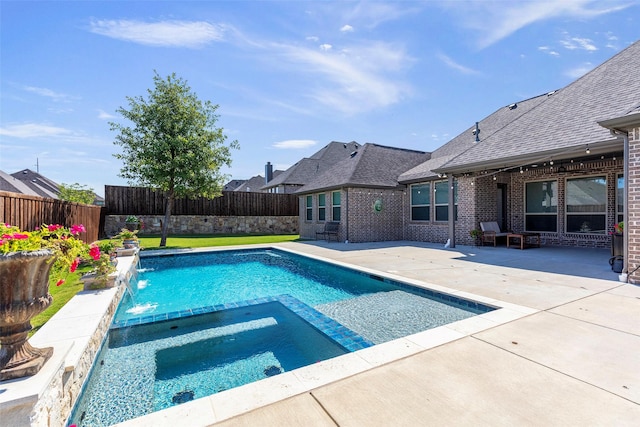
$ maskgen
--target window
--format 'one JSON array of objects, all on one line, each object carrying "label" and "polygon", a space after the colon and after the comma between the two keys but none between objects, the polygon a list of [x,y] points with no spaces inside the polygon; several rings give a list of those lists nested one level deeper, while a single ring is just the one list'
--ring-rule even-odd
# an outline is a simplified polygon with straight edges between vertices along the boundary
[{"label": "window", "polygon": [[[435,182],[434,190],[435,214],[435,221],[448,221],[449,186],[447,181]],[[457,181],[454,181],[454,220],[457,220]]]},{"label": "window", "polygon": [[313,217],[313,199],[311,195],[307,195],[309,196],[306,196],[306,220],[308,221],[312,221]]},{"label": "window", "polygon": [[332,217],[333,221],[340,221],[341,219],[341,195],[340,191],[335,191],[337,192],[332,192]]},{"label": "window", "polygon": [[577,233],[605,233],[606,229],[606,216],[607,198],[606,177],[602,176],[592,177],[567,179],[566,192],[566,231]]},{"label": "window", "polygon": [[537,232],[557,232],[557,206],[558,185],[557,181],[542,181],[540,182],[529,182],[525,184],[525,227],[526,231]]},{"label": "window", "polygon": [[325,221],[326,219],[326,194],[322,193],[323,194],[318,194],[318,220],[321,221]]},{"label": "window", "polygon": [[417,184],[411,185],[411,219],[415,221],[426,221],[430,220],[430,183],[425,183],[423,184]]},{"label": "window", "polygon": [[620,222],[624,220],[624,178],[623,174],[619,174],[617,178],[616,201],[616,222]]}]

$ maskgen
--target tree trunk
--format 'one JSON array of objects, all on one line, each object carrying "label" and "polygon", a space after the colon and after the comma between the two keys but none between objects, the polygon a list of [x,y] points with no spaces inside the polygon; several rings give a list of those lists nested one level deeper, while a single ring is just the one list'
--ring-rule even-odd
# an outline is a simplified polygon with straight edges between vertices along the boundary
[{"label": "tree trunk", "polygon": [[161,238],[159,246],[161,247],[165,247],[167,238],[170,221],[171,216],[171,212],[175,196],[173,191],[169,191],[169,193],[166,200],[164,221],[162,227],[162,231]]}]

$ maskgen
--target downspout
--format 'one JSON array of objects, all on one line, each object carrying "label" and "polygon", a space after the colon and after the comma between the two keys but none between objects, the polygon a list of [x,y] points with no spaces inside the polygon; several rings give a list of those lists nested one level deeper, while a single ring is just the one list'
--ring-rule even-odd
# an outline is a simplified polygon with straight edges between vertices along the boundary
[{"label": "downspout", "polygon": [[348,188],[346,189],[342,186],[341,190],[345,190],[344,192],[345,194],[345,206],[346,210],[345,214],[345,243],[348,243],[349,241],[349,205]]},{"label": "downspout", "polygon": [[[629,143],[628,132],[617,129],[611,129],[610,133],[615,136],[622,136],[623,138],[624,151],[623,156],[623,169],[624,183],[623,194],[624,198],[623,215],[624,226],[623,233],[623,246],[624,250],[623,255],[623,267],[622,274],[628,274],[628,264],[629,250],[628,246],[629,238],[628,216],[629,196]],[[626,283],[630,279],[627,277]]]},{"label": "downspout", "polygon": [[449,210],[448,219],[448,231],[450,242],[449,248],[455,248],[455,208],[454,179],[453,174],[448,174],[448,185],[449,189],[448,194],[448,212]]}]

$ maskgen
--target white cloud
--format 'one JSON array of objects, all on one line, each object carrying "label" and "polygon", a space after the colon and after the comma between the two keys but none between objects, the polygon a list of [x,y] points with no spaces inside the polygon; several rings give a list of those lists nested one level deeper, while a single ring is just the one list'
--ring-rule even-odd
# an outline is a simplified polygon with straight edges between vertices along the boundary
[{"label": "white cloud", "polygon": [[315,36],[309,36],[305,38],[307,39],[305,40],[313,42],[317,42],[319,41],[319,37]]},{"label": "white cloud", "polygon": [[319,46],[320,50],[327,51],[328,51],[332,49],[332,45],[328,44],[322,44]]},{"label": "white cloud", "polygon": [[576,79],[582,76],[593,69],[593,64],[589,63],[586,63],[582,65],[568,70],[563,73],[564,75],[569,77],[572,79]]},{"label": "white cloud", "polygon": [[558,52],[547,46],[540,46],[539,48],[538,46],[538,50],[549,55],[558,57],[560,54]]},{"label": "white cloud", "polygon": [[522,28],[539,22],[557,18],[587,19],[622,10],[631,6],[631,2],[624,4],[617,2],[605,2],[594,0],[574,0],[570,1],[538,1],[516,2],[493,1],[471,2],[442,2],[443,7],[452,11],[456,15],[455,20],[475,33],[479,48],[485,48],[509,36]]},{"label": "white cloud", "polygon": [[56,92],[50,89],[32,86],[23,86],[23,89],[28,92],[34,93],[41,96],[45,97],[50,98],[55,101],[62,102],[69,102],[73,100],[77,100],[79,98],[67,94]]},{"label": "white cloud", "polygon": [[286,140],[284,141],[275,142],[272,146],[279,149],[302,149],[310,147],[316,145],[318,141],[310,140]]},{"label": "white cloud", "polygon": [[343,32],[353,32],[354,30],[354,28],[350,25],[347,24],[340,28],[340,31]]},{"label": "white cloud", "polygon": [[453,69],[463,74],[472,75],[476,75],[481,73],[473,69],[469,68],[457,63],[447,55],[441,53],[437,55],[437,56],[444,64]]},{"label": "white cloud", "polygon": [[315,75],[315,86],[310,88],[309,96],[323,104],[344,113],[351,114],[387,106],[397,102],[411,90],[398,73],[412,61],[405,53],[402,47],[381,42],[373,42],[364,45],[351,46],[338,52],[307,49],[298,46],[278,45],[277,49],[284,54],[278,56],[289,70],[298,68],[304,73]]},{"label": "white cloud", "polygon": [[67,136],[73,134],[70,130],[59,127],[33,123],[25,123],[27,124],[11,125],[0,128],[0,135],[17,138],[31,138],[52,137]]},{"label": "white cloud", "polygon": [[108,113],[103,110],[99,109],[98,112],[98,118],[104,120],[108,120],[116,118],[116,116]]},{"label": "white cloud", "polygon": [[580,50],[595,51],[599,49],[593,44],[593,41],[587,38],[571,37],[567,37],[563,40],[560,40],[560,42],[565,49],[571,50],[582,49]]},{"label": "white cloud", "polygon": [[152,46],[200,48],[214,41],[220,41],[224,39],[225,26],[216,25],[201,21],[163,21],[150,23],[132,20],[98,20],[90,23],[90,32],[117,39]]}]

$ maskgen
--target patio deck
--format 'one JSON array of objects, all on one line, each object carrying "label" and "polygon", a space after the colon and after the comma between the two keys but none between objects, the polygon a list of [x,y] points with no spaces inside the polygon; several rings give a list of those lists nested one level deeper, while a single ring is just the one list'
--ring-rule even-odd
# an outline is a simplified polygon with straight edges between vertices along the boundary
[{"label": "patio deck", "polygon": [[[220,422],[215,426],[271,426],[294,425],[315,426],[512,425],[617,425],[637,425],[640,415],[640,287],[620,282],[608,265],[609,250],[544,247],[526,250],[486,247],[459,247],[452,249],[416,242],[394,242],[355,244],[306,242],[277,245],[359,266],[376,269],[399,276],[453,288],[539,310],[533,314],[375,368]],[[194,413],[185,407],[182,421],[194,425],[212,424],[216,417]]]}]

